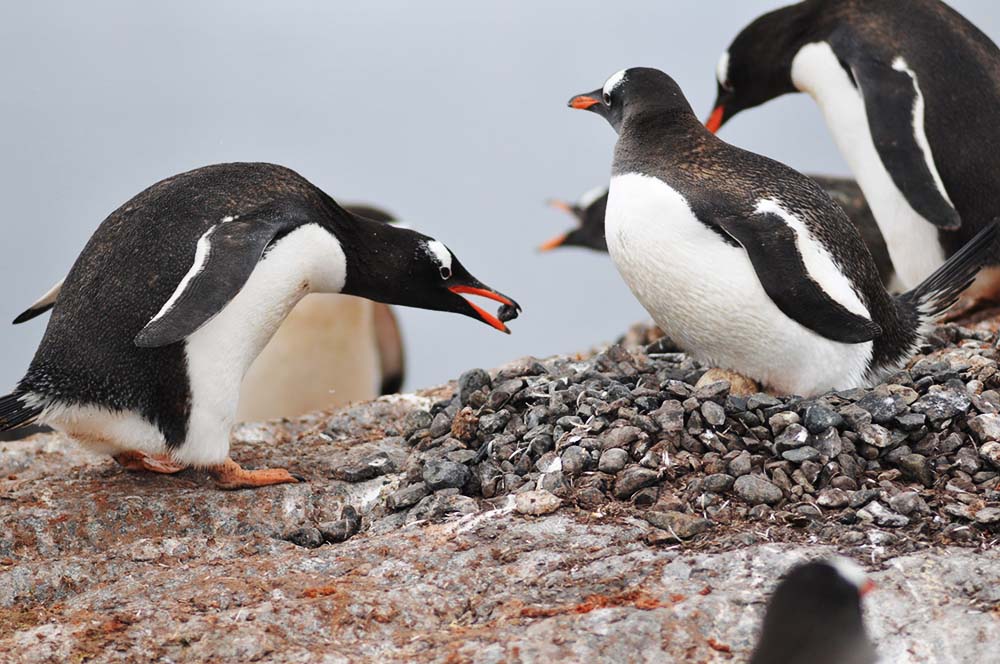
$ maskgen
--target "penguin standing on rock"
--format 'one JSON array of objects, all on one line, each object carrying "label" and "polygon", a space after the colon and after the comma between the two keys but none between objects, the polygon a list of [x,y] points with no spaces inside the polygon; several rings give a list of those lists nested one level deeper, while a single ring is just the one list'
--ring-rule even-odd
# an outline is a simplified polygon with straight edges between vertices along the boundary
[{"label": "penguin standing on rock", "polygon": [[[717,69],[718,97],[707,126],[714,131],[739,112],[789,92],[806,92],[817,102],[834,139],[869,201],[903,287],[912,288],[958,251],[1000,213],[996,195],[1000,174],[1000,133],[997,128],[1000,105],[1000,49],[970,22],[939,0],[888,2],[881,0],[808,0],[762,15],[743,30],[721,57]],[[967,296],[970,300],[997,300],[1000,295],[1000,251],[996,251]]]},{"label": "penguin standing on rock", "polygon": [[[271,164],[237,163],[210,166],[165,179],[139,194],[109,216],[94,233],[60,288],[44,337],[26,373],[13,393],[0,398],[0,431],[36,422],[53,426],[95,450],[109,453],[125,467],[170,473],[189,465],[208,469],[221,488],[234,489],[297,481],[286,469],[245,470],[229,458],[229,437],[245,372],[294,305],[309,292],[344,293],[388,303],[465,314],[507,333],[504,321],[516,317],[519,308],[514,301],[476,280],[442,243],[419,233],[348,214],[329,196],[291,170]],[[463,294],[485,297],[503,304],[497,318],[466,299]]]},{"label": "penguin standing on rock", "polygon": [[[381,394],[397,393],[401,388],[405,372],[403,343],[398,324],[391,307],[383,303],[336,293],[310,293],[296,305],[251,365],[243,380],[236,417],[236,421],[256,421],[297,417],[310,412],[375,398]],[[16,324],[31,320],[52,308],[62,285],[62,280],[14,320]],[[348,213],[388,224],[396,221],[392,215],[372,205],[343,205]],[[24,437],[35,433],[38,427],[25,427],[0,434],[0,440]]]},{"label": "penguin standing on rock", "polygon": [[[990,224],[922,284],[894,299],[881,284],[873,260],[842,209],[812,180],[782,164],[724,143],[698,121],[679,87],[669,76],[655,69],[635,68],[617,72],[598,90],[573,97],[568,105],[602,115],[618,131],[605,223],[609,253],[627,284],[666,335],[702,362],[731,373],[708,372],[709,378],[726,377],[741,383],[732,372],[758,382],[777,392],[804,396],[865,385],[899,368],[918,348],[931,321],[948,309],[975,277],[997,238],[997,223]],[[742,392],[755,389],[743,381]]]},{"label": "penguin standing on rock", "polygon": [[867,635],[863,618],[861,599],[874,589],[874,584],[859,565],[847,558],[838,557],[798,565],[786,574],[773,593],[768,603],[758,642],[749,664],[875,664],[878,655]]}]

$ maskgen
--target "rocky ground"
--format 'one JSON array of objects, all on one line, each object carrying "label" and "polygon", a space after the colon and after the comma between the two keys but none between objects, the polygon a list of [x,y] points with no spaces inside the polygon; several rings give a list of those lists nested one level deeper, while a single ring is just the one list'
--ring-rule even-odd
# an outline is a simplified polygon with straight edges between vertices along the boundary
[{"label": "rocky ground", "polygon": [[646,661],[743,661],[749,652],[767,593],[784,570],[801,559],[840,551],[866,565],[880,589],[865,600],[869,626],[887,662],[981,662],[1000,640],[1000,379],[996,332],[989,322],[968,327],[941,326],[924,354],[882,386],[809,398],[732,397],[725,382],[693,388],[703,370],[681,354],[650,354],[630,341],[584,356],[521,360],[494,371],[469,370],[452,385],[414,395],[389,398],[297,421],[240,427],[233,456],[246,466],[283,466],[309,479],[303,484],[229,493],[213,490],[207,477],[192,471],[169,477],[129,474],[52,433],[0,444],[0,588],[0,659],[7,661],[428,661],[451,662]]}]

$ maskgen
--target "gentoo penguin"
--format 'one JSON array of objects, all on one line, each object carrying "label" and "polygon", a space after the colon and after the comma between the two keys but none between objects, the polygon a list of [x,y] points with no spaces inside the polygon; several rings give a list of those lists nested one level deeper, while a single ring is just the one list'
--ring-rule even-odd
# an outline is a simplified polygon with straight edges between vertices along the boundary
[{"label": "gentoo penguin", "polygon": [[919,346],[928,324],[951,305],[974,278],[998,234],[993,223],[920,286],[893,299],[880,282],[872,258],[845,214],[813,180],[779,163],[723,142],[699,123],[679,87],[669,76],[655,69],[635,68],[614,73],[601,89],[571,98],[569,106],[594,112],[607,119],[619,135],[615,149],[605,222],[609,253],[627,284],[666,335],[702,362],[756,380],[776,392],[806,396],[863,385],[899,367]]},{"label": "gentoo penguin", "polygon": [[[889,285],[895,273],[884,240],[864,196],[856,182],[851,179],[811,174],[812,178],[844,209],[852,223],[856,226],[875,261],[884,284]],[[607,253],[607,245],[604,233],[604,221],[608,192],[607,187],[599,187],[585,193],[576,203],[569,203],[557,199],[549,200],[551,206],[571,214],[577,219],[577,227],[542,244],[539,250],[546,251],[565,246],[577,246]]]},{"label": "gentoo penguin", "polygon": [[858,564],[847,558],[837,557],[798,565],[787,573],[774,591],[768,603],[757,644],[749,664],[872,664],[877,661],[877,653],[866,632],[860,599],[875,587]]},{"label": "gentoo penguin", "polygon": [[[401,334],[394,314],[388,305],[347,295],[330,293],[312,293],[305,296],[290,312],[271,339],[250,366],[243,381],[236,416],[236,421],[257,421],[295,417],[308,412],[335,407],[400,391],[404,377],[404,354]],[[15,324],[30,320],[50,309],[58,297],[61,281],[15,319]],[[381,209],[367,205],[347,204],[342,207],[352,214],[385,223],[394,222],[393,216]],[[11,438],[37,433],[32,427],[5,432]]]},{"label": "gentoo penguin", "polygon": [[[508,333],[505,321],[517,316],[517,303],[475,279],[443,243],[413,231],[348,214],[328,195],[291,170],[271,164],[237,163],[210,166],[171,177],[146,189],[110,215],[95,232],[65,279],[37,353],[14,393],[0,398],[0,430],[37,422],[54,426],[93,448],[113,455],[126,467],[174,473],[185,465],[208,468],[221,488],[241,488],[296,481],[285,469],[245,470],[228,457],[230,429],[234,421],[240,384],[247,369],[295,304],[310,292],[342,293],[393,304],[464,314]],[[485,297],[503,304],[498,318],[464,298],[463,294]]]},{"label": "gentoo penguin", "polygon": [[[881,229],[902,285],[911,289],[997,217],[996,188],[1000,178],[1000,134],[997,130],[1000,108],[1000,51],[986,35],[941,1],[886,2],[882,0],[809,0],[762,15],[742,31],[721,58],[717,68],[718,97],[707,126],[715,131],[737,113],[789,92],[806,91],[818,104],[835,141],[862,188]],[[974,299],[996,299],[1000,285],[1000,255],[997,251],[967,296]]]}]

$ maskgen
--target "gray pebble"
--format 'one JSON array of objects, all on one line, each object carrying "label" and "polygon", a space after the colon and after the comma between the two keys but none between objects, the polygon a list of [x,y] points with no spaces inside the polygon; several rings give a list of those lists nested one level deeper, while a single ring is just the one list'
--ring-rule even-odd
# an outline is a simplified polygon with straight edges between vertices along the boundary
[{"label": "gray pebble", "polygon": [[796,463],[801,463],[805,461],[814,461],[820,458],[820,453],[816,448],[809,446],[805,446],[787,450],[781,454],[783,459]]},{"label": "gray pebble", "polygon": [[810,433],[815,434],[819,434],[833,427],[835,428],[842,426],[844,421],[842,416],[827,405],[822,403],[816,403],[807,407],[804,413],[803,420],[803,424]]},{"label": "gray pebble", "polygon": [[615,497],[621,500],[625,500],[631,498],[634,493],[643,488],[654,485],[658,481],[659,477],[658,472],[639,466],[631,466],[624,469],[618,476],[614,484],[613,493]]},{"label": "gray pebble", "polygon": [[763,504],[773,505],[781,501],[783,497],[781,489],[771,482],[757,475],[744,475],[735,479],[734,488],[739,496],[752,505]]},{"label": "gray pebble", "polygon": [[672,510],[662,511],[649,510],[643,514],[643,518],[652,525],[668,532],[679,540],[686,540],[706,531],[713,526],[711,522],[703,518]]},{"label": "gray pebble", "polygon": [[604,451],[601,455],[598,465],[598,470],[611,474],[615,474],[623,469],[626,465],[629,459],[629,455],[626,450],[619,448],[612,448]]},{"label": "gray pebble", "polygon": [[449,488],[461,488],[470,480],[470,472],[465,465],[445,460],[430,460],[425,464],[423,472],[423,480],[431,491]]},{"label": "gray pebble", "polygon": [[706,401],[702,403],[701,410],[702,415],[705,422],[714,427],[722,426],[725,422],[725,411],[723,407],[714,401]]}]

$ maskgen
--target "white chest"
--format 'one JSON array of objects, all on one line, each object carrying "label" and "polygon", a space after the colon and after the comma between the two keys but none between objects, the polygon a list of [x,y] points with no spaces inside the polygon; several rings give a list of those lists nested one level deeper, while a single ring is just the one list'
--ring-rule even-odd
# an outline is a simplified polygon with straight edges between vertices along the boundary
[{"label": "white chest", "polygon": [[612,178],[605,226],[610,255],[633,293],[667,335],[705,363],[738,371],[783,392],[804,394],[861,383],[871,355],[871,343],[851,345],[832,342],[812,332],[783,314],[766,294],[744,249],[726,243],[696,217],[683,197],[660,180],[637,174],[627,174]]},{"label": "white chest", "polygon": [[[797,89],[810,94],[818,104],[834,140],[862,188],[885,240],[897,274],[904,287],[911,288],[915,286],[944,262],[944,254],[939,243],[937,229],[913,209],[896,186],[882,162],[874,145],[863,98],[848,76],[829,44],[820,42],[804,46],[793,59],[792,80]],[[922,112],[906,118],[922,121]],[[913,129],[923,138],[923,124]]]}]

